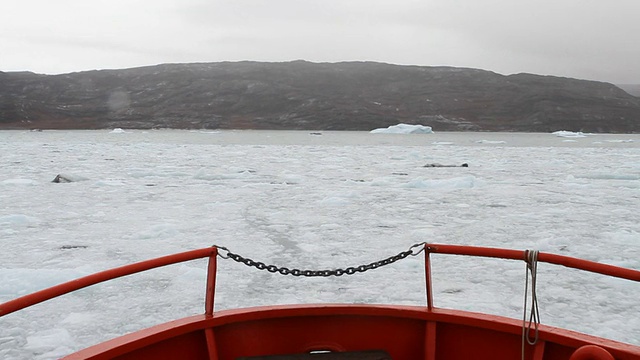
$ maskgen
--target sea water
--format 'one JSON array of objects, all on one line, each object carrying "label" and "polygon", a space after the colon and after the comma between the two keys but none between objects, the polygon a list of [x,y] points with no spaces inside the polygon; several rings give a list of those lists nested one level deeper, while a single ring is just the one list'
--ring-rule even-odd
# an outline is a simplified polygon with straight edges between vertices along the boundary
[{"label": "sea water", "polygon": [[[256,260],[291,268],[320,269],[356,266],[394,255],[421,241],[538,250],[640,269],[640,135],[611,134],[436,133],[430,134],[372,134],[365,132],[291,131],[252,131],[105,130],[99,131],[0,131],[0,302],[93,272],[149,258],[217,244]],[[205,261],[195,261],[106,283],[0,318],[0,358],[55,358],[106,339],[165,321],[203,312]],[[418,255],[369,272],[348,277],[302,279],[272,275],[226,260],[220,261],[216,309],[272,304],[319,302],[387,303],[421,305],[425,303],[423,261]],[[539,265],[538,292],[542,322],[640,345],[639,284],[543,264]],[[525,268],[522,262],[435,256],[433,261],[435,306],[460,308],[518,318],[522,316]],[[73,183],[52,183],[57,174],[67,175]]]}]

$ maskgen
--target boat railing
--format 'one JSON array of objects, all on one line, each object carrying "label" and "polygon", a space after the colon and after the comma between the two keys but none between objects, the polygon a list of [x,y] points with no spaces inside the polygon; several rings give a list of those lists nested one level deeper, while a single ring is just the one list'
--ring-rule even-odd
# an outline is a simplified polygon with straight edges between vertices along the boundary
[{"label": "boat railing", "polygon": [[532,250],[517,250],[459,245],[431,244],[425,244],[425,263],[427,306],[429,310],[433,309],[433,298],[431,272],[431,265],[430,254],[437,254],[460,255],[467,256],[504,259],[511,260],[519,260],[529,263],[533,260],[531,255],[535,254],[533,261],[548,263],[599,274],[640,282],[640,271],[638,270],[620,267],[577,258]]},{"label": "boat railing", "polygon": [[156,258],[114,268],[89,275],[57,285],[11,300],[0,305],[0,317],[57,297],[73,292],[86,287],[118,278],[153,269],[165,266],[208,257],[209,261],[207,276],[207,288],[206,309],[211,308],[210,314],[213,308],[213,299],[215,287],[216,259],[218,252],[217,247],[209,247]]},{"label": "boat railing", "polygon": [[[205,304],[205,315],[213,316],[217,265],[217,257],[228,257],[219,253],[219,249],[227,250],[226,248],[213,246],[152,259],[114,268],[76,279],[11,300],[0,305],[0,317],[31,306],[75,291],[93,285],[140,272],[173,264],[204,258],[208,258]],[[431,275],[431,254],[441,254],[460,255],[530,261],[532,250],[516,250],[482,247],[458,245],[430,244],[424,243],[412,246],[409,250],[381,262],[386,262],[401,255],[417,255],[421,252],[425,252],[425,264],[427,307],[428,312],[433,309],[433,297]],[[536,261],[549,263],[633,281],[640,282],[640,270],[619,267],[571,257],[535,251]]]}]

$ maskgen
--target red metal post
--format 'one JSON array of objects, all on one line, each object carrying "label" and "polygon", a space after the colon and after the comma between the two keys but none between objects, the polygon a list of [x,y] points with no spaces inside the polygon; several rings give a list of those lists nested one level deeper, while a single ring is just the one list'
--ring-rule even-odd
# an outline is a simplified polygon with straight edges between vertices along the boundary
[{"label": "red metal post", "polygon": [[437,323],[434,321],[427,321],[426,324],[425,355],[424,358],[426,360],[436,360],[436,347],[437,345],[436,336]]},{"label": "red metal post", "polygon": [[430,311],[433,309],[432,280],[431,279],[430,253],[430,249],[425,243],[425,276],[426,288],[427,306],[427,310]]},{"label": "red metal post", "polygon": [[212,316],[213,314],[215,295],[215,291],[217,268],[217,248],[214,247],[215,251],[211,255],[209,258],[207,274],[206,296],[205,299],[205,315]]}]

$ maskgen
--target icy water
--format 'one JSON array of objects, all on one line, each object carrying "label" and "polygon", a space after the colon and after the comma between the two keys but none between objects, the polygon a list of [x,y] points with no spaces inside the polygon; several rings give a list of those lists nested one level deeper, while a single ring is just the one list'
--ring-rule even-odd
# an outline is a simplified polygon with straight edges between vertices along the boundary
[{"label": "icy water", "polygon": [[[550,134],[493,133],[375,134],[360,132],[229,131],[88,131],[0,132],[0,246],[0,302],[89,273],[135,261],[217,244],[249,257],[277,265],[315,269],[362,265],[400,252],[421,241],[539,250],[640,269],[640,135],[592,135],[581,137],[561,137]],[[53,359],[103,340],[158,323],[203,311],[205,261],[196,261],[96,286],[0,319],[0,359]],[[230,261],[220,261],[216,309],[272,304],[326,302],[425,304],[423,260],[418,256],[363,274],[348,277],[303,279],[283,277],[256,271]],[[640,284],[540,264],[538,286],[542,322],[640,345]],[[435,304],[522,318],[525,264],[517,262],[434,256]],[[64,174],[78,181],[70,183],[51,183],[56,174]],[[445,165],[468,163],[469,167],[423,167],[435,163]]]}]

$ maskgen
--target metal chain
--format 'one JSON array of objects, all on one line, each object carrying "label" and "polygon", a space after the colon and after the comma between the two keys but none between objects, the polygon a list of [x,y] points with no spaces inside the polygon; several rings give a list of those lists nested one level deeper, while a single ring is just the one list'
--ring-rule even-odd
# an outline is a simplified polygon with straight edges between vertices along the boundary
[{"label": "metal chain", "polygon": [[[254,267],[260,270],[265,270],[272,273],[278,273],[282,275],[286,275],[310,277],[326,277],[333,276],[352,275],[356,273],[375,269],[395,262],[410,256],[415,256],[423,252],[425,243],[424,242],[413,245],[406,251],[401,252],[396,255],[364,265],[344,268],[321,270],[309,270],[291,269],[282,266],[268,265],[262,262],[253,260],[231,252],[225,247],[214,245],[219,251],[218,254],[222,259],[231,259],[237,262],[242,263],[250,267]],[[222,254],[220,250],[226,251],[226,254]]]}]

